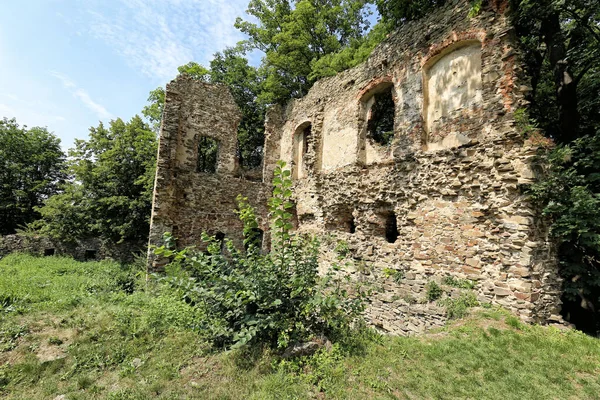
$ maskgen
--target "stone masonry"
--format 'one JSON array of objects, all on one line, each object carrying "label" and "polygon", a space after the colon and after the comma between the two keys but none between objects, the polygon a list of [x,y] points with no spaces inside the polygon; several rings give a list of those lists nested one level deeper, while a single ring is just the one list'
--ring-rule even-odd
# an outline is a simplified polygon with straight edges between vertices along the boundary
[{"label": "stone masonry", "polygon": [[[527,80],[523,73],[504,1],[494,1],[477,16],[469,17],[469,1],[449,1],[448,5],[424,20],[407,23],[378,47],[364,64],[316,83],[304,98],[292,101],[284,108],[272,107],[267,114],[262,183],[243,178],[235,159],[235,142],[239,112],[226,88],[179,77],[168,86],[160,141],[150,243],[158,244],[164,231],[174,232],[182,245],[200,244],[200,232],[219,233],[241,244],[241,226],[234,213],[236,195],[243,194],[257,209],[263,231],[268,229],[266,205],[274,163],[281,158],[292,168],[299,231],[321,236],[323,267],[336,263],[358,278],[373,281],[380,289],[372,296],[367,315],[372,324],[394,334],[417,333],[446,322],[445,309],[425,299],[426,285],[433,280],[442,286],[449,297],[457,297],[462,290],[443,285],[449,277],[472,280],[478,301],[505,306],[530,323],[560,321],[560,284],[553,249],[547,238],[547,230],[524,191],[536,178],[536,149],[516,128],[514,112],[526,104]],[[216,174],[196,172],[198,139],[204,135],[216,139],[219,144]],[[378,138],[375,104],[386,95],[393,99],[391,141],[383,143]]]}]

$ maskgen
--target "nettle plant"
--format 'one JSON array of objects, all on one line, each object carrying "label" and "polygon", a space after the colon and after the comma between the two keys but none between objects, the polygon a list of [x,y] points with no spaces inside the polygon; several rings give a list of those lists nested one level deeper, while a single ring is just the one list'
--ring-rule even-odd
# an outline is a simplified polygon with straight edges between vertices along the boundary
[{"label": "nettle plant", "polygon": [[269,254],[262,253],[255,212],[245,197],[238,196],[238,215],[244,225],[244,250],[238,249],[231,240],[225,239],[224,246],[214,237],[204,234],[202,239],[207,245],[207,252],[200,252],[190,248],[176,251],[171,234],[165,234],[165,245],[154,250],[157,255],[171,259],[166,276],[161,278],[176,289],[187,302],[201,308],[203,316],[195,325],[216,347],[235,348],[243,346],[265,345],[271,348],[285,348],[290,345],[324,335],[333,341],[345,337],[362,315],[367,294],[360,283],[353,283],[349,277],[332,270],[321,276],[318,271],[318,243],[315,239],[292,232],[292,184],[290,171],[285,168],[286,163],[279,161],[275,170],[273,195],[269,202],[272,248]]}]

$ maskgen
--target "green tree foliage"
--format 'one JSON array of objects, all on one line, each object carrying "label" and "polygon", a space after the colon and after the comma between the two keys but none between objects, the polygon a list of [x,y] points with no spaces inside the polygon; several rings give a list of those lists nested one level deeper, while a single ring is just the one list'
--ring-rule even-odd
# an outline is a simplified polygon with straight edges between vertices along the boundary
[{"label": "green tree foliage", "polygon": [[532,79],[531,109],[532,115],[539,123],[545,133],[560,143],[567,143],[579,137],[595,134],[596,128],[600,123],[600,116],[598,112],[600,84],[600,3],[594,0],[513,0],[513,19],[525,57],[527,70]]},{"label": "green tree foliage", "polygon": [[179,74],[185,74],[192,77],[197,80],[207,82],[210,80],[210,71],[204,67],[202,65],[192,61],[191,61],[186,64],[178,67]]},{"label": "green tree foliage", "polygon": [[147,100],[148,104],[143,108],[142,113],[150,123],[152,129],[155,133],[159,133],[164,108],[165,98],[165,91],[163,87],[158,87],[151,91]]},{"label": "green tree foliage", "polygon": [[204,234],[203,239],[208,245],[208,252],[198,252],[188,249],[177,251],[172,246],[173,238],[166,234],[167,244],[155,250],[158,255],[171,258],[173,262],[168,268],[169,274],[165,280],[178,289],[183,297],[200,308],[204,317],[197,323],[200,330],[208,335],[208,339],[217,347],[235,347],[255,345],[264,345],[274,348],[285,348],[292,344],[325,334],[333,341],[345,335],[364,309],[363,294],[359,287],[353,286],[355,296],[350,298],[347,291],[349,278],[337,278],[333,272],[321,277],[318,272],[317,243],[311,239],[304,238],[292,232],[291,173],[285,168],[285,163],[280,162],[275,171],[273,196],[269,203],[272,220],[272,253],[262,254],[254,211],[244,198],[239,197],[239,216],[244,224],[245,252],[238,250],[230,240],[225,239],[226,254],[224,256],[221,241]]},{"label": "green tree foliage", "polygon": [[[600,313],[600,130],[594,135],[577,139],[567,145],[559,146],[545,155],[546,163],[549,167],[544,179],[533,187],[534,197],[544,205],[544,214],[552,219],[552,234],[558,244],[560,268],[560,274],[564,280],[563,289],[567,300],[580,303],[585,310]],[[600,332],[600,318],[596,314],[595,321],[591,321],[591,329]]]},{"label": "green tree foliage", "polygon": [[[364,40],[364,35],[369,26],[367,19],[368,13],[365,0],[298,0],[291,2],[287,0],[251,0],[248,6],[248,13],[257,19],[257,23],[237,19],[235,26],[250,37],[244,44],[248,49],[256,49],[265,53],[261,69],[264,79],[259,101],[267,104],[283,103],[291,98],[304,96],[318,77],[331,73],[323,64],[335,65],[338,69],[340,64],[347,65],[338,60],[338,64],[330,60],[327,64],[323,61],[318,66],[317,72],[313,70],[317,61],[327,55],[341,52],[348,47],[357,49]],[[351,58],[349,54],[344,53],[344,57]]]},{"label": "green tree foliage", "polygon": [[421,18],[438,7],[446,3],[447,0],[375,0],[379,14],[380,14],[383,22],[394,28],[400,27],[404,22]]},{"label": "green tree foliage", "polygon": [[58,192],[59,185],[66,177],[62,171],[65,156],[60,146],[60,140],[45,128],[37,127],[29,129],[25,126],[20,127],[15,119],[3,118],[0,122],[0,234],[14,233],[16,229],[29,223],[39,217],[34,207],[40,206],[46,198]]},{"label": "green tree foliage", "polygon": [[65,186],[64,193],[51,197],[39,211],[43,217],[36,225],[41,227],[41,231],[63,239],[73,239],[91,235],[115,242],[126,240],[145,240],[148,236],[157,147],[156,136],[140,117],[136,116],[126,123],[120,119],[112,120],[107,128],[102,123],[97,127],[90,128],[89,140],[76,140],[74,149],[70,150],[69,171],[74,179]]},{"label": "green tree foliage", "polygon": [[544,133],[558,143],[557,147],[542,156],[548,168],[543,180],[532,188],[534,196],[544,206],[544,212],[552,222],[552,233],[558,244],[561,275],[564,279],[565,300],[579,303],[591,313],[585,319],[595,318],[588,330],[600,332],[600,217],[598,213],[600,202],[600,157],[600,113],[600,61],[600,3],[593,0],[512,0],[513,20],[524,56],[524,60],[532,83],[530,114]]}]

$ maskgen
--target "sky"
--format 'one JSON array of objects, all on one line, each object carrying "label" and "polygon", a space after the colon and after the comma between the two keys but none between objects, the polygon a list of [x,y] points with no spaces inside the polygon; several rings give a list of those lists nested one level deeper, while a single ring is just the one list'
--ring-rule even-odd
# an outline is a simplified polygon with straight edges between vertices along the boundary
[{"label": "sky", "polygon": [[159,86],[163,86],[177,75],[177,67],[190,61],[195,61],[207,66],[214,53],[235,44],[245,37],[232,26],[237,16],[248,18],[245,11],[248,0],[3,0],[0,15],[0,117],[16,118],[19,125],[44,126],[60,138],[64,149],[72,148],[75,138],[86,139],[89,127],[118,117],[127,120],[139,113],[147,103],[148,93]]}]

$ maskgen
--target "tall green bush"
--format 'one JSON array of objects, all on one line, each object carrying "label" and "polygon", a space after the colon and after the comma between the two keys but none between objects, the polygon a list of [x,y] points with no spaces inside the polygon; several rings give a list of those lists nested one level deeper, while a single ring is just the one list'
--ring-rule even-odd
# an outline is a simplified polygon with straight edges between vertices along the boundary
[{"label": "tall green bush", "polygon": [[172,258],[164,280],[176,288],[187,301],[201,308],[205,317],[198,324],[199,329],[208,335],[208,339],[217,347],[235,348],[246,345],[265,345],[272,348],[285,348],[294,343],[305,341],[314,337],[324,335],[332,340],[345,335],[364,310],[364,289],[350,283],[350,278],[338,276],[333,270],[322,276],[318,272],[318,244],[315,239],[292,232],[292,198],[290,171],[285,168],[285,163],[279,162],[275,170],[273,197],[269,201],[272,224],[271,232],[272,248],[271,253],[263,254],[256,229],[257,225],[254,211],[245,198],[238,198],[239,207],[238,215],[244,224],[245,250],[237,249],[231,240],[226,239],[224,252],[220,241],[206,234],[202,236],[208,247],[206,253],[191,249],[175,250],[171,234],[166,234],[166,244],[155,251],[157,255]]}]

